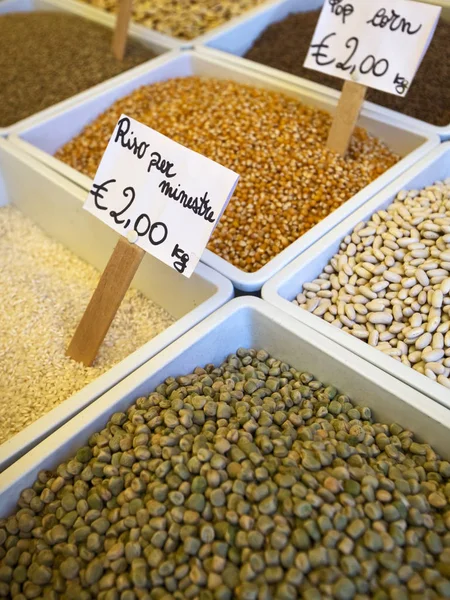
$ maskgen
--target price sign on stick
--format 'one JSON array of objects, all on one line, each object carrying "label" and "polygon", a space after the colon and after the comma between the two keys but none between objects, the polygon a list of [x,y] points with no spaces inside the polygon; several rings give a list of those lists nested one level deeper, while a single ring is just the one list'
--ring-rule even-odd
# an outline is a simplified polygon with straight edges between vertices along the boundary
[{"label": "price sign on stick", "polygon": [[304,66],[346,80],[331,132],[328,145],[337,152],[345,153],[363,102],[367,86],[400,96],[405,96],[433,36],[442,7],[409,0],[325,0]]},{"label": "price sign on stick", "polygon": [[118,60],[122,60],[125,54],[129,23],[131,16],[132,4],[133,0],[119,0],[119,4],[115,30],[114,32],[112,48],[114,55]]},{"label": "price sign on stick", "polygon": [[96,174],[92,188],[83,207],[122,235],[113,253],[71,342],[67,354],[74,359],[88,365],[92,363],[113,319],[145,253],[149,253],[188,278],[192,274],[237,184],[238,174],[197,153],[190,150],[129,117],[122,115],[117,124]]}]

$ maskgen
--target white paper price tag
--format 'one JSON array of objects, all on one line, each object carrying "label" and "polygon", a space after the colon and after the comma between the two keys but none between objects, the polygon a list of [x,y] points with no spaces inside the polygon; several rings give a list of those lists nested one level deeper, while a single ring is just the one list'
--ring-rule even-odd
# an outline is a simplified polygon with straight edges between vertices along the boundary
[{"label": "white paper price tag", "polygon": [[85,203],[84,208],[144,250],[189,278],[192,274],[237,184],[239,176],[234,172],[203,156],[177,143],[133,119],[122,115],[109,142],[95,177],[92,189]]},{"label": "white paper price tag", "polygon": [[410,0],[326,0],[323,7],[304,66],[322,72],[400,96],[405,96],[431,40],[439,18],[441,7]]}]

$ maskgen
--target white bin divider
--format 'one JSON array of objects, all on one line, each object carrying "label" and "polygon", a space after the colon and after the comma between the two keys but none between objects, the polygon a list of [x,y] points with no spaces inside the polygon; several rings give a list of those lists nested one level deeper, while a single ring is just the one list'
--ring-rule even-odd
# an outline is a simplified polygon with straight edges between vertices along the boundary
[{"label": "white bin divider", "polygon": [[[203,53],[226,60],[235,65],[244,65],[260,73],[279,78],[289,84],[305,86],[315,92],[327,96],[335,102],[341,97],[339,91],[329,87],[243,57],[259,36],[272,24],[282,20],[290,14],[315,10],[322,6],[324,0],[280,0],[282,1],[261,8],[252,17],[224,32],[213,32],[201,38],[202,47],[197,49]],[[443,126],[433,125],[419,119],[411,117],[369,101],[365,101],[363,106],[378,114],[380,118],[388,116],[396,116],[405,126],[417,129],[424,128],[440,136],[442,140],[450,139],[450,123]],[[428,3],[443,6],[442,18],[450,22],[450,0],[423,0]]]},{"label": "white bin divider", "polygon": [[[41,11],[54,11],[65,12],[83,17],[111,29],[114,27],[114,22],[104,18],[103,12],[96,9],[89,9],[86,4],[87,10],[82,10],[78,3],[71,0],[0,0],[0,16],[12,12]],[[55,109],[65,110],[77,103],[107,82],[102,82],[62,101],[6,127],[0,127],[0,137],[4,137],[14,132],[16,128],[32,126],[36,119],[44,119],[52,114]],[[176,50],[178,46],[172,42],[168,42],[151,34],[146,36],[130,31],[130,38],[149,48],[157,56],[161,54]],[[110,82],[116,81],[117,77],[132,75],[133,68],[105,81]],[[158,58],[153,58],[144,65]]]},{"label": "white bin divider", "polygon": [[168,377],[187,374],[197,367],[210,363],[218,364],[240,347],[264,348],[272,355],[298,368],[312,373],[323,382],[332,384],[355,401],[371,408],[376,419],[389,423],[397,422],[415,432],[420,439],[429,441],[438,452],[450,458],[448,440],[450,424],[450,412],[413,389],[381,371],[313,330],[259,299],[250,297],[243,297],[231,301],[142,366],[33,449],[0,475],[0,518],[8,515],[13,509],[21,491],[32,484],[41,469],[53,469],[86,443],[90,436],[104,427],[113,413],[125,411],[139,397],[151,392]]},{"label": "white bin divider", "polygon": [[447,408],[450,408],[450,390],[388,356],[351,335],[338,329],[321,318],[293,304],[292,301],[300,291],[304,283],[310,282],[315,279],[338,250],[342,239],[351,232],[358,223],[367,220],[373,213],[390,205],[399,191],[403,189],[419,189],[432,184],[436,181],[450,177],[450,143],[446,142],[433,151],[344,221],[269,281],[262,289],[262,297],[268,302],[336,342],[384,371],[409,385]]},{"label": "white bin divider", "polygon": [[[177,319],[175,323],[81,390],[0,446],[0,472],[41,440],[138,367],[233,297],[233,289],[231,282],[205,265],[199,264],[190,280],[182,277],[169,267],[147,254],[133,282],[133,286],[164,308]],[[0,207],[11,201],[53,238],[62,243],[78,256],[101,271],[107,263],[118,237],[116,233],[82,208],[86,195],[84,191],[19,150],[6,140],[0,140]]]},{"label": "white bin divider", "polygon": [[[56,110],[44,119],[37,119],[31,127],[21,127],[10,138],[12,142],[48,166],[56,170],[87,190],[91,188],[91,179],[53,157],[55,151],[79,133],[88,124],[120,98],[130,93],[138,87],[174,77],[197,75],[231,80],[284,93],[308,104],[333,113],[338,102],[305,86],[292,85],[275,78],[223,60],[194,51],[186,51],[178,54],[167,54],[156,59],[150,64],[142,65],[134,70],[107,83],[100,89],[65,110]],[[207,249],[202,256],[202,261],[229,278],[237,288],[246,292],[257,292],[266,281],[346,217],[353,212],[407,169],[440,143],[439,137],[427,131],[406,127],[392,115],[381,117],[371,109],[364,107],[358,123],[385,141],[392,149],[403,157],[397,164],[393,166],[261,268],[253,273],[246,273]]]}]

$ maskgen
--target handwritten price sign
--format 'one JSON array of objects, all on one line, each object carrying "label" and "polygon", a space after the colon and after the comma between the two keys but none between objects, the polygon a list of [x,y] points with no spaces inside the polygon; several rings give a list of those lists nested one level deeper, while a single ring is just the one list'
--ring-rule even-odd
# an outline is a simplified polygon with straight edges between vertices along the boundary
[{"label": "handwritten price sign", "polygon": [[186,276],[190,276],[198,263],[207,243],[237,184],[238,174],[197,153],[186,148],[133,119],[122,115],[114,131],[95,177],[93,186],[83,207],[130,241]]},{"label": "handwritten price sign", "polygon": [[304,66],[322,72],[400,96],[405,96],[433,36],[441,11],[441,7],[410,0],[325,0],[321,14]]}]

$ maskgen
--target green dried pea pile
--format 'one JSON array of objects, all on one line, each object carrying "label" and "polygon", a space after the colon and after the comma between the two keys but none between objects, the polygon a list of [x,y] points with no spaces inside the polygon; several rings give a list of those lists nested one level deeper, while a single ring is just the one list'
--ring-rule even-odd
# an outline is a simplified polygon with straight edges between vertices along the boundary
[{"label": "green dried pea pile", "polygon": [[412,433],[399,425],[374,422],[369,408],[352,404],[347,396],[262,351],[240,349],[217,368],[210,364],[187,375],[168,379],[147,397],[141,397],[124,413],[114,413],[104,429],[90,438],[89,443],[52,473],[42,471],[32,487],[22,492],[16,513],[0,522],[0,596],[22,600],[30,598],[89,600],[180,599],[220,600],[365,599],[385,600],[450,598],[450,464],[439,457],[429,445],[416,442]]},{"label": "green dried pea pile", "polygon": [[111,46],[113,33],[111,29],[75,15],[60,11],[49,12],[37,11],[29,13],[21,12],[0,15],[0,72],[1,76],[0,99],[0,127],[5,127],[117,75],[148,60],[155,55],[147,48],[133,40],[128,41],[126,54],[123,61],[118,61],[112,53]]}]

